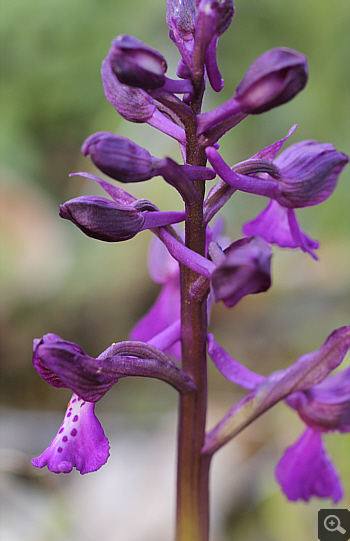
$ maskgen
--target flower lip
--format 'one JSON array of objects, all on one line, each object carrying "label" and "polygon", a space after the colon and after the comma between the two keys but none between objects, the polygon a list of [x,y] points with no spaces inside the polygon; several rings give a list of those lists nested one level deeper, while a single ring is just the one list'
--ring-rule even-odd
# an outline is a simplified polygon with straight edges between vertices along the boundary
[{"label": "flower lip", "polygon": [[96,471],[105,464],[109,456],[109,442],[105,435],[101,425],[94,412],[95,404],[83,400],[74,393],[68,405],[66,414],[57,434],[47,449],[39,456],[32,460],[32,465],[39,468],[47,466],[48,470],[54,473],[70,473],[74,467],[82,474]]},{"label": "flower lip", "polygon": [[335,504],[343,497],[343,492],[339,476],[327,453],[322,441],[322,437],[320,433],[311,429],[307,429],[298,441],[287,449],[284,455],[277,465],[275,472],[276,478],[287,498],[292,501],[296,501],[300,500],[309,501],[312,496],[323,498],[332,498]]},{"label": "flower lip", "polygon": [[234,97],[241,105],[243,112],[251,114],[260,114],[289,101],[299,92],[305,87],[308,77],[308,69],[307,60],[305,56],[291,49],[285,48],[277,48],[266,52],[253,62],[235,92]]},{"label": "flower lip", "polygon": [[164,75],[167,69],[167,65],[163,56],[157,51],[130,35],[121,35],[112,42],[112,46],[107,57],[111,64],[112,69],[120,83],[135,87],[142,88],[145,90],[158,88],[163,86],[166,79]]}]

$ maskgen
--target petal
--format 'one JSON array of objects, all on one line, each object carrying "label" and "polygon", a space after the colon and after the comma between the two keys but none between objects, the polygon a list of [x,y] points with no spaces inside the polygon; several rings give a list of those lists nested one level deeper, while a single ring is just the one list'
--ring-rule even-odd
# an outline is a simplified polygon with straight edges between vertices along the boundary
[{"label": "petal", "polygon": [[304,251],[309,253],[313,258],[318,259],[312,251],[318,248],[319,243],[308,236],[299,226],[294,213],[293,209],[288,209],[279,205],[276,201],[271,200],[267,208],[265,209],[253,220],[244,224],[243,229],[244,234],[249,236],[254,235],[260,236],[270,243],[275,244],[281,247],[296,248],[300,248]]},{"label": "petal", "polygon": [[291,128],[285,137],[282,139],[265,148],[256,154],[253,158],[262,159],[266,159],[272,161],[273,161],[287,139],[293,134],[297,127],[297,123],[291,127]]},{"label": "petal", "polygon": [[47,466],[50,471],[54,473],[70,473],[74,467],[82,474],[92,472],[97,470],[106,463],[109,456],[109,442],[105,435],[101,425],[94,412],[95,404],[84,401],[74,393],[68,406],[63,422],[56,436],[53,440],[48,448],[38,457],[32,460],[32,464],[39,468]]},{"label": "petal", "polygon": [[300,500],[309,501],[312,496],[323,498],[332,498],[335,504],[343,497],[343,492],[341,482],[338,474],[327,453],[323,444],[321,434],[311,429],[307,429],[299,440],[293,445],[287,448],[284,455],[277,465],[275,472],[276,478],[287,498],[292,501],[296,501]]}]

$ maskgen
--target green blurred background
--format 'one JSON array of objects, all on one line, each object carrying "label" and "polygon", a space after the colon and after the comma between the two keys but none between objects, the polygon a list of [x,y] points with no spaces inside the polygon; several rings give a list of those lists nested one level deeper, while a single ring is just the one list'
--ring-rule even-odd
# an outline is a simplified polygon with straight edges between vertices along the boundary
[{"label": "green blurred background", "polygon": [[[95,131],[113,131],[130,138],[160,158],[167,155],[180,159],[176,143],[146,125],[127,124],[104,98],[99,69],[114,36],[129,32],[162,52],[168,61],[169,75],[174,77],[179,56],[165,26],[166,0],[74,0],[14,0],[1,6],[2,71],[1,84],[1,335],[1,402],[6,416],[10,412],[63,411],[70,393],[52,388],[39,378],[31,366],[32,339],[51,331],[80,345],[90,356],[96,356],[112,342],[127,339],[129,330],[151,305],[159,289],[148,279],[147,260],[148,231],[123,244],[113,245],[91,240],[58,216],[58,204],[82,194],[103,194],[93,183],[78,177],[68,178],[69,172],[95,170],[79,151],[83,140]],[[340,150],[349,153],[349,5],[345,0],[277,2],[273,0],[236,0],[234,21],[219,43],[218,60],[226,85],[220,96],[208,89],[204,106],[206,111],[229,99],[252,61],[266,50],[278,46],[292,47],[307,55],[311,74],[306,88],[293,102],[260,116],[249,117],[221,142],[222,155],[233,165],[284,136],[294,122],[299,125],[289,144],[305,138],[331,142]],[[266,295],[244,299],[233,312],[214,306],[210,329],[229,352],[251,368],[265,374],[288,365],[300,355],[319,347],[333,329],[349,322],[349,172],[345,171],[333,196],[319,207],[299,210],[298,216],[307,233],[321,242],[318,264],[302,253],[276,249],[273,265],[274,286]],[[273,477],[273,466],[283,449],[296,439],[304,426],[281,404],[231,444],[232,454],[239,449],[241,464],[257,456],[259,475],[241,480],[240,498],[232,498],[218,528],[220,539],[229,541],[316,539],[316,510],[331,503],[289,504],[279,492]],[[145,430],[162,415],[175,412],[177,399],[172,389],[158,383],[135,379],[122,381],[98,406],[102,415],[122,414],[131,424]],[[253,218],[266,202],[240,193],[224,209],[229,236],[238,238],[243,222]],[[242,395],[210,366],[211,425]],[[149,198],[162,209],[181,209],[181,199],[159,178],[131,188],[136,196]],[[325,438],[350,492],[348,456],[349,440],[337,436]],[[52,528],[50,539],[70,539],[69,525],[63,532]],[[23,443],[23,454],[42,451],[32,443]],[[16,484],[19,476],[15,467],[9,470]],[[25,473],[28,478],[33,474],[30,467]]]}]

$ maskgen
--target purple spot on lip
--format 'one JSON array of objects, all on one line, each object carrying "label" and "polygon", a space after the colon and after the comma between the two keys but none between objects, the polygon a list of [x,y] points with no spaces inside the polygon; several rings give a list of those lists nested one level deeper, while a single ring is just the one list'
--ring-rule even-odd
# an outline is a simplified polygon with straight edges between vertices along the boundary
[{"label": "purple spot on lip", "polygon": [[66,436],[65,435],[62,439],[63,442],[67,442],[68,441],[68,437]]},{"label": "purple spot on lip", "polygon": [[74,399],[73,398],[72,403],[75,403],[76,401],[76,399]]},{"label": "purple spot on lip", "polygon": [[71,432],[71,436],[75,437],[77,434],[77,430],[74,428]]},{"label": "purple spot on lip", "polygon": [[59,431],[58,430],[58,434],[61,434],[63,432],[64,428],[65,427],[61,427]]},{"label": "purple spot on lip", "polygon": [[79,406],[81,407],[86,404],[84,403],[86,402],[81,402],[83,403]]},{"label": "purple spot on lip", "polygon": [[79,415],[75,415],[73,418],[73,422],[77,422],[79,417],[77,416]]},{"label": "purple spot on lip", "polygon": [[71,416],[71,412],[70,411],[67,415],[67,417],[70,417]]},{"label": "purple spot on lip", "polygon": [[60,447],[56,450],[60,453],[63,451],[62,447]]}]

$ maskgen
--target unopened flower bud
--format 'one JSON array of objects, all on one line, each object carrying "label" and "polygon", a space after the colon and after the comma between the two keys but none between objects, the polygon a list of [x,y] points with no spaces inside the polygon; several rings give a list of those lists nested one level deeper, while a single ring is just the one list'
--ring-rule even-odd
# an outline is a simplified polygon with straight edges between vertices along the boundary
[{"label": "unopened flower bud", "polygon": [[307,60],[305,56],[291,49],[283,48],[276,48],[265,53],[253,62],[236,90],[234,97],[241,105],[243,112],[250,114],[259,114],[290,101],[293,97],[305,87],[308,76],[308,69]]},{"label": "unopened flower bud", "polygon": [[129,35],[121,35],[112,42],[112,46],[107,57],[111,64],[112,68],[120,83],[134,87],[145,89],[143,90],[156,89],[163,86],[166,80],[165,73],[167,69],[167,65],[163,56],[158,52],[134,37]]},{"label": "unopened flower bud", "polygon": [[141,230],[145,220],[144,215],[132,206],[122,200],[116,201],[112,201],[101,197],[85,196],[73,199],[60,206],[60,216],[71,221],[89,237],[107,242],[115,242],[127,240],[133,237]]},{"label": "unopened flower bud", "polygon": [[82,151],[85,156],[89,155],[94,164],[103,172],[112,178],[121,182],[137,182],[147,180],[151,178],[157,174],[156,167],[162,162],[152,157],[148,151],[126,138],[107,132],[98,132],[87,138],[82,147]]}]

